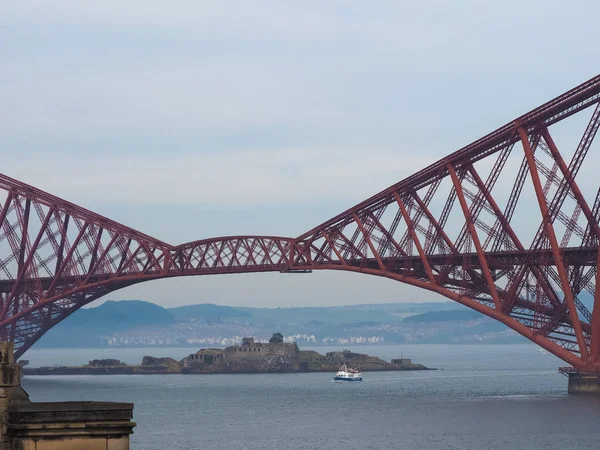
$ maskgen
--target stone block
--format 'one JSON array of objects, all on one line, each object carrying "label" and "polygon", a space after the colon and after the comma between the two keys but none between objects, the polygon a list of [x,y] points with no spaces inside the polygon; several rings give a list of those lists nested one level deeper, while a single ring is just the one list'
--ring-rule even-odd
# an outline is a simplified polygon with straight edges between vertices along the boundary
[{"label": "stone block", "polygon": [[107,450],[129,450],[130,446],[129,438],[128,436],[124,436],[120,438],[108,438],[107,443]]},{"label": "stone block", "polygon": [[12,363],[8,364],[0,364],[0,387],[14,387],[20,385],[20,366],[17,364]]},{"label": "stone block", "polygon": [[13,343],[11,342],[0,341],[0,364],[10,364],[14,363],[13,347]]},{"label": "stone block", "polygon": [[[37,442],[33,440],[29,440],[31,441],[26,441],[20,442],[16,445],[13,446],[10,442],[8,445],[11,445],[6,449],[9,450],[37,450]],[[4,450],[4,448],[0,447],[0,449]]]},{"label": "stone block", "polygon": [[46,439],[37,441],[37,446],[34,450],[106,450],[106,438],[91,439],[86,437],[76,437],[72,438],[52,439]]},{"label": "stone block", "polygon": [[[26,441],[20,442],[16,445],[8,444],[11,446],[6,448],[13,450],[37,450],[37,442],[33,440],[29,441]],[[0,449],[2,448],[1,446]]]}]

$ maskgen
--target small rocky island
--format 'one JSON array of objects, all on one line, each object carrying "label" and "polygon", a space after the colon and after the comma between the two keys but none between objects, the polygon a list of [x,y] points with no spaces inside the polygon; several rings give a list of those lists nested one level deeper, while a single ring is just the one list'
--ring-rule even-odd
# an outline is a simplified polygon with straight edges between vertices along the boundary
[{"label": "small rocky island", "polygon": [[23,367],[23,375],[83,375],[118,374],[207,374],[270,373],[323,372],[336,372],[343,363],[362,372],[378,371],[432,370],[420,364],[413,364],[410,359],[402,358],[385,361],[377,357],[352,352],[348,350],[329,352],[324,355],[312,350],[300,350],[295,342],[285,343],[281,335],[276,332],[268,343],[257,342],[252,338],[243,338],[242,344],[225,348],[215,348],[203,349],[179,361],[169,357],[161,358],[145,356],[140,365],[128,365],[116,359],[90,360],[88,365],[71,367],[64,366],[31,368]]}]

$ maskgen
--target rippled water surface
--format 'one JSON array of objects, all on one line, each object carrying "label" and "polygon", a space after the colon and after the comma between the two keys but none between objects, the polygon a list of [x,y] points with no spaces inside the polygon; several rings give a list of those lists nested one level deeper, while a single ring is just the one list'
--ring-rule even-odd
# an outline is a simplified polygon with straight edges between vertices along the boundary
[{"label": "rippled water surface", "polygon": [[[363,383],[333,383],[331,374],[198,375],[88,376],[25,377],[22,384],[34,401],[98,400],[135,402],[134,419],[138,424],[132,437],[132,449],[265,449],[413,449],[600,449],[600,398],[566,395],[567,379],[557,373],[556,367],[563,364],[551,355],[542,355],[532,345],[470,346],[419,345],[406,346],[355,347],[351,349],[389,359],[403,354],[417,362],[444,370],[412,372],[365,372]],[[70,350],[33,350],[27,353],[32,365],[63,364],[81,364],[89,359],[112,357],[138,364],[143,355],[184,357],[192,349]],[[322,352],[332,349],[317,348]]]}]

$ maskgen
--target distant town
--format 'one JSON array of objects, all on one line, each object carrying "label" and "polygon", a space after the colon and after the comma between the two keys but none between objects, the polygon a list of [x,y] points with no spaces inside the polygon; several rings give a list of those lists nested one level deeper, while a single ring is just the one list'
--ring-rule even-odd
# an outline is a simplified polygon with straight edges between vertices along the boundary
[{"label": "distant town", "polygon": [[[157,346],[172,346],[176,345],[193,346],[210,346],[225,347],[235,345],[242,341],[242,335],[230,336],[190,337],[166,336],[166,333],[158,330],[154,333],[150,330],[143,333],[134,331],[130,332],[116,334],[106,337],[106,344],[110,347],[119,347],[142,346],[146,347]],[[285,336],[284,341],[290,343],[294,342],[312,345],[344,345],[348,344],[359,345],[372,345],[384,343],[384,338],[379,336],[372,336],[368,337],[362,336],[334,337],[326,336],[322,338],[318,338],[313,335],[302,335],[298,334]],[[268,342],[267,338],[257,339],[257,342]],[[172,334],[176,334],[175,329]]]},{"label": "distant town", "polygon": [[226,347],[239,344],[244,336],[256,336],[258,341],[267,342],[273,329],[281,330],[286,342],[296,342],[302,346],[335,346],[436,343],[513,343],[524,342],[522,338],[506,327],[476,312],[450,302],[375,304],[340,307],[284,308],[262,308],[232,307],[209,304],[200,304],[166,309],[149,302],[130,300],[126,301],[108,301],[98,307],[80,310],[51,330],[36,345],[40,347],[63,347],[67,346],[90,347],[172,347],[176,346],[205,347]]}]

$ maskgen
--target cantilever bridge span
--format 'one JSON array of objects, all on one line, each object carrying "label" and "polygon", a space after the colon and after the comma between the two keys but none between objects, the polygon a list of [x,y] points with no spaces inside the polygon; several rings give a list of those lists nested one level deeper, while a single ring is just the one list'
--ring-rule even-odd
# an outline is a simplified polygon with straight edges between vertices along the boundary
[{"label": "cantilever bridge span", "polygon": [[0,175],[0,294],[0,332],[3,338],[14,341],[17,358],[33,345],[46,331],[81,307],[110,292],[144,281],[177,276],[279,271],[342,270],[390,278],[440,294],[494,318],[553,353],[578,370],[600,373],[600,299],[596,292],[599,262],[600,183],[594,173],[594,139],[600,125],[600,77],[599,75],[301,235],[294,238],[267,236],[238,236],[207,239],[180,245],[168,244],[6,176]]}]

